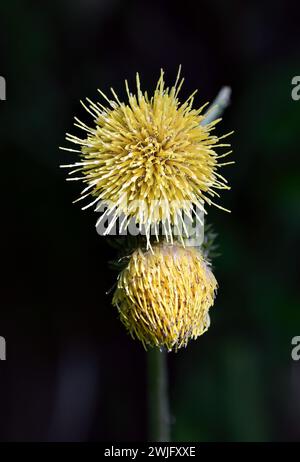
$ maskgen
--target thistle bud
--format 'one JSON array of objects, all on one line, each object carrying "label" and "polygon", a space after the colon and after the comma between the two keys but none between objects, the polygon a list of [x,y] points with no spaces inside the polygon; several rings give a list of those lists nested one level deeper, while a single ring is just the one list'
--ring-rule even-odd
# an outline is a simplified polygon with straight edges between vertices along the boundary
[{"label": "thistle bud", "polygon": [[208,264],[197,249],[189,247],[185,248],[178,244],[174,245],[163,244],[154,245],[151,251],[143,251],[139,248],[131,255],[129,263],[119,276],[116,290],[113,297],[113,305],[117,307],[120,315],[120,319],[133,338],[139,339],[147,350],[147,346],[165,348],[170,351],[185,347],[190,339],[195,339],[206,331],[210,325],[209,308],[213,305],[217,286],[217,282]]}]

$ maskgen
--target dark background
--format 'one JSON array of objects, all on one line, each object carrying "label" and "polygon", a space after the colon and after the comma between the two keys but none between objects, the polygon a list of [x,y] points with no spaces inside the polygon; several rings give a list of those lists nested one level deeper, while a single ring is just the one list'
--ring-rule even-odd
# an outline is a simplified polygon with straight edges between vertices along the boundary
[{"label": "dark background", "polygon": [[108,260],[114,258],[115,252],[95,231],[96,215],[91,211],[81,212],[79,205],[71,205],[81,189],[81,184],[65,182],[65,171],[58,169],[59,164],[73,162],[77,155],[57,150],[64,144],[64,132],[80,133],[72,124],[74,114],[89,124],[91,120],[78,103],[83,97],[97,98],[97,87],[107,92],[112,85],[125,100],[124,78],[133,86],[135,72],[140,71],[143,89],[153,90],[161,67],[165,69],[167,82],[173,83],[180,62],[186,79],[181,95],[182,101],[197,87],[196,106],[212,100],[222,85],[230,85],[233,91],[232,102],[217,133],[236,130],[231,138],[236,164],[223,171],[233,188],[222,195],[222,204],[233,211],[230,215],[214,208],[209,208],[209,220],[217,230],[220,256],[215,262],[215,272],[220,288],[212,313],[212,325],[205,335],[177,354],[169,354],[170,395],[173,418],[172,436],[175,441],[273,441],[300,440],[300,364],[291,360],[291,338],[300,334],[298,237],[300,226],[299,211],[300,187],[298,166],[300,103],[291,99],[291,78],[300,74],[299,52],[300,48],[299,12],[292,1],[196,1],[54,0],[47,2],[1,1],[0,73],[7,81],[7,101],[0,101],[1,197],[2,232],[1,249],[1,288],[0,333],[7,341],[7,361],[0,362],[0,440],[5,441],[138,441],[147,439],[146,356],[141,345],[127,336],[106,293],[114,284],[116,274],[108,269]]}]

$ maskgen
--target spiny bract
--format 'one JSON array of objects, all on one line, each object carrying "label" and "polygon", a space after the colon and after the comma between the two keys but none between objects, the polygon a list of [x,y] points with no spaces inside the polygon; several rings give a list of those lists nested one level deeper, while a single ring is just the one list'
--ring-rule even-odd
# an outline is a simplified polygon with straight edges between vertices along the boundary
[{"label": "spiny bract", "polygon": [[152,249],[145,252],[139,249],[133,252],[128,265],[120,274],[113,298],[113,305],[118,308],[121,320],[133,337],[140,339],[145,347],[149,346],[164,347],[169,350],[176,350],[187,345],[189,339],[195,339],[208,329],[210,322],[208,311],[213,304],[217,286],[217,282],[212,272],[199,251],[191,247],[183,247],[179,245],[164,244],[155,244]]},{"label": "spiny bract", "polygon": [[[99,90],[107,104],[95,103],[87,99],[88,105],[82,104],[94,119],[95,125],[92,129],[75,117],[76,125],[88,134],[82,139],[67,133],[67,140],[81,146],[80,150],[61,148],[80,153],[81,160],[71,165],[62,166],[74,168],[70,173],[82,172],[82,177],[69,177],[69,180],[82,180],[86,185],[78,201],[92,195],[93,199],[84,209],[94,205],[96,211],[106,204],[107,208],[98,221],[97,226],[103,219],[111,218],[105,234],[109,233],[116,221],[120,217],[120,231],[125,230],[132,219],[143,228],[149,244],[149,237],[152,232],[158,237],[160,226],[167,240],[172,240],[175,233],[183,243],[184,228],[183,215],[192,220],[192,212],[197,207],[204,212],[204,203],[213,204],[211,197],[218,196],[217,189],[229,189],[226,181],[217,171],[218,167],[229,163],[219,163],[219,159],[226,156],[230,151],[220,155],[216,155],[215,148],[231,145],[219,143],[220,138],[211,134],[219,119],[204,125],[205,115],[201,113],[206,104],[199,109],[192,109],[195,91],[182,105],[177,97],[184,79],[180,79],[180,68],[175,83],[170,89],[166,88],[162,71],[153,96],[149,98],[146,92],[141,92],[139,74],[136,78],[137,96],[131,93],[126,82],[128,100],[126,104],[120,101],[112,88],[113,101]],[[196,212],[196,219],[201,220]]]}]

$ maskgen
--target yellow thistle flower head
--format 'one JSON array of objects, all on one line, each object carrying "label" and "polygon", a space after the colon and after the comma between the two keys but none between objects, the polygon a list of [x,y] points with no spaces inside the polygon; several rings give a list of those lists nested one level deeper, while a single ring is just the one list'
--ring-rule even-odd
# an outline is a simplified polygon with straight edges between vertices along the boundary
[{"label": "yellow thistle flower head", "polygon": [[[150,232],[158,236],[160,227],[167,239],[172,241],[175,233],[183,243],[182,215],[188,216],[192,221],[192,211],[197,207],[203,212],[205,203],[213,204],[212,197],[218,196],[217,189],[229,189],[226,181],[217,171],[222,164],[218,160],[232,151],[218,155],[215,149],[231,145],[219,143],[220,138],[212,134],[215,124],[221,119],[205,124],[204,106],[198,109],[192,109],[195,91],[184,103],[179,103],[178,94],[183,82],[179,70],[175,85],[166,89],[162,70],[153,96],[149,97],[147,92],[142,92],[138,73],[136,77],[137,95],[131,94],[126,80],[128,102],[122,103],[112,88],[113,100],[99,90],[107,105],[95,103],[87,99],[88,105],[82,104],[95,120],[92,129],[75,117],[76,125],[86,133],[82,139],[67,133],[67,140],[80,146],[80,150],[64,149],[79,152],[81,160],[71,165],[62,166],[74,168],[70,173],[70,180],[82,180],[86,185],[78,201],[92,195],[92,202],[82,208],[94,206],[96,211],[105,204],[108,208],[96,224],[109,216],[113,225],[118,218],[122,219],[121,228],[125,230],[132,218],[144,230],[149,244]],[[77,172],[81,172],[82,176],[71,176]],[[112,227],[108,226],[107,235]],[[201,220],[197,214],[196,219]]]},{"label": "yellow thistle flower head", "polygon": [[118,308],[121,320],[133,338],[137,338],[143,343],[144,347],[153,346],[170,350],[176,350],[187,345],[189,339],[195,339],[208,329],[210,322],[208,311],[213,304],[217,286],[217,282],[212,272],[199,251],[194,248],[177,245],[172,246],[165,243],[153,246],[152,251],[143,252],[140,248],[134,251],[126,268],[121,272],[113,298],[113,305]]}]

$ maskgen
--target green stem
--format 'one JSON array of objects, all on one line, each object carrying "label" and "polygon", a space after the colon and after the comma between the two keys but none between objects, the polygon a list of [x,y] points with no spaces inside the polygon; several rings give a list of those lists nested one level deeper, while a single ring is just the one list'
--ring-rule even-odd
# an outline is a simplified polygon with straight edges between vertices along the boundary
[{"label": "green stem", "polygon": [[206,125],[213,121],[219,117],[221,116],[224,111],[228,106],[230,104],[231,88],[227,86],[225,86],[221,88],[221,89],[211,105],[208,108],[208,109],[205,114],[205,118],[202,122],[202,125]]},{"label": "green stem", "polygon": [[170,441],[170,421],[167,378],[167,364],[166,351],[161,351],[157,348],[154,348],[147,352],[148,362],[148,382],[149,398],[148,402],[149,410],[149,440],[153,442],[166,442]]}]

